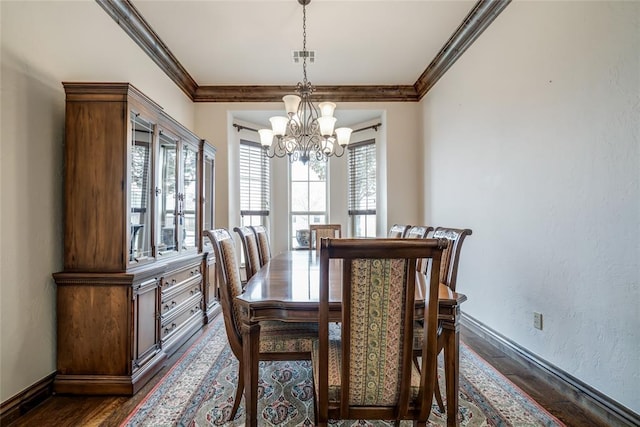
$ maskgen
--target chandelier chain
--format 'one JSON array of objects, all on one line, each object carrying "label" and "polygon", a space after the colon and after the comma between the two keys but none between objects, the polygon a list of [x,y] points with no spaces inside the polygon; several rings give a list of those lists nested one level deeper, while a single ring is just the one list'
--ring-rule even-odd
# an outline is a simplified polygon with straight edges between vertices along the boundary
[{"label": "chandelier chain", "polygon": [[303,4],[303,82],[306,86],[307,80],[307,63],[306,59],[307,59],[306,36],[306,4]]}]

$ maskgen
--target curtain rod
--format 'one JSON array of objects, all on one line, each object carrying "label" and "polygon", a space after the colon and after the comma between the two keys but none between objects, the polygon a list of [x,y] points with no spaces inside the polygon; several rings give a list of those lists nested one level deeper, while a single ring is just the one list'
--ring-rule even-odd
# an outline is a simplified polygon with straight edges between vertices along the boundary
[{"label": "curtain rod", "polygon": [[[372,125],[361,128],[362,129],[353,130],[352,133],[354,133],[362,131],[369,129],[374,129],[376,132],[381,125],[381,123],[377,123],[377,124]],[[249,130],[251,131],[258,132],[258,130],[245,126],[234,123],[231,125],[236,128],[238,132],[242,130]]]}]

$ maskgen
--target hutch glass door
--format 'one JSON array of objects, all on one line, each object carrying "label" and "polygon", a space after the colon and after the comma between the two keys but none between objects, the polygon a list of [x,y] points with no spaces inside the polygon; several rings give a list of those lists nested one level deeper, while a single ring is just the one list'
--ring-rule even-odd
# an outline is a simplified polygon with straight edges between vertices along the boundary
[{"label": "hutch glass door", "polygon": [[137,262],[152,256],[151,247],[151,207],[150,202],[151,191],[152,153],[154,130],[153,124],[143,119],[137,114],[132,112],[130,117],[132,130],[129,161],[131,173],[129,193],[130,219],[129,262]]},{"label": "hutch glass door", "polygon": [[179,196],[178,225],[181,233],[182,250],[195,250],[197,246],[199,237],[197,231],[197,220],[196,216],[198,191],[197,186],[197,165],[198,153],[198,149],[186,144],[183,147],[183,163],[182,167],[183,175],[183,189]]},{"label": "hutch glass door", "polygon": [[177,203],[177,170],[178,148],[177,140],[172,138],[165,133],[161,132],[159,138],[159,160],[158,164],[159,168],[159,186],[156,190],[158,198],[158,206],[157,210],[159,218],[158,236],[156,237],[159,255],[166,255],[178,252],[176,229]]}]

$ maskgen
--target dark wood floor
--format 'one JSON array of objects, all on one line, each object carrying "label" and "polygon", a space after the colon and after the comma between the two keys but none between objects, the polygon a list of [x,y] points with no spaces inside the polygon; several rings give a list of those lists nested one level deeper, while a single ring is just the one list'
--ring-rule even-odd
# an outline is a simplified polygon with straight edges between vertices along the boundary
[{"label": "dark wood floor", "polygon": [[[9,425],[13,427],[22,426],[49,426],[62,427],[95,426],[107,427],[119,425],[170,368],[166,367],[157,375],[134,397],[83,397],[53,396]],[[466,344],[545,408],[569,427],[607,427],[608,425],[591,416],[574,403],[554,385],[519,361],[511,357],[468,329],[463,327],[461,337]],[[177,360],[197,337],[197,335],[173,356],[169,362]]]}]

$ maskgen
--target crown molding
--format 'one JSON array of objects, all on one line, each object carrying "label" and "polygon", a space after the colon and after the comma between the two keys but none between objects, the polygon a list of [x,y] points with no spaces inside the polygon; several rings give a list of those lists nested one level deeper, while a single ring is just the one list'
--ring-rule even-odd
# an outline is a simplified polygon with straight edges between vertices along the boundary
[{"label": "crown molding", "polygon": [[149,56],[174,82],[181,89],[193,100],[193,96],[198,86],[195,81],[181,64],[129,0],[95,0],[118,24]]},{"label": "crown molding", "polygon": [[[418,100],[417,92],[413,86],[316,86],[313,95],[315,101],[330,100],[336,102],[414,102]],[[193,97],[193,102],[281,102],[284,94],[295,92],[295,86],[199,86]]]},{"label": "crown molding", "polygon": [[[419,102],[442,76],[506,7],[512,0],[479,0],[450,38],[413,85],[315,86],[314,98],[318,100],[330,100],[340,102]],[[283,95],[294,91],[295,86],[259,86],[255,85],[239,86],[199,86],[129,0],[95,0],[152,59],[189,97],[194,102],[280,102]]]},{"label": "crown molding", "polygon": [[426,94],[444,74],[508,5],[512,0],[479,0],[460,25],[418,79],[414,85],[415,89],[418,94],[418,100],[422,99]]}]

